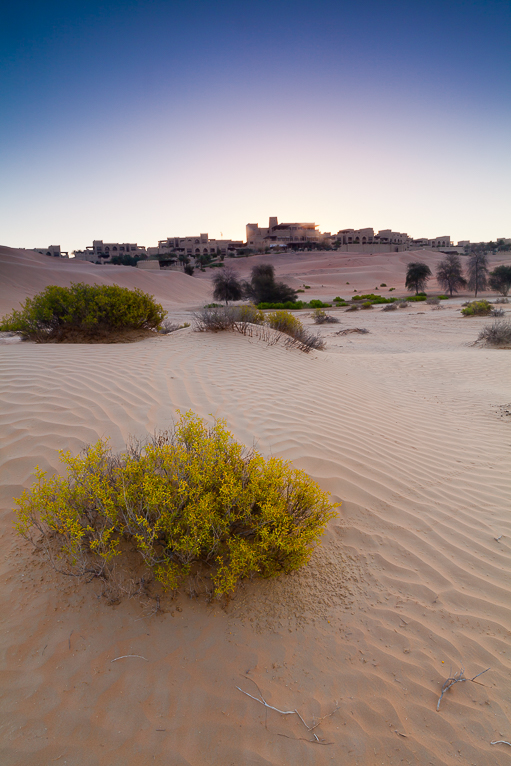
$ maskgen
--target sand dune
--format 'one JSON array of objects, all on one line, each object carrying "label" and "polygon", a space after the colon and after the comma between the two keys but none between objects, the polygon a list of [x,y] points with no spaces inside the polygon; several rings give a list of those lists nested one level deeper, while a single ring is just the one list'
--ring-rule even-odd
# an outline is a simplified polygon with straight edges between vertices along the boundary
[{"label": "sand dune", "polygon": [[[485,319],[461,319],[458,309],[415,306],[400,312],[337,312],[342,324],[323,328],[328,350],[308,355],[233,334],[198,334],[188,328],[168,336],[120,346],[14,344],[0,347],[2,377],[1,526],[4,555],[0,567],[0,607],[4,620],[1,642],[3,703],[0,761],[7,766],[59,763],[76,766],[219,765],[413,764],[499,766],[509,763],[510,749],[491,740],[511,740],[510,667],[510,419],[509,352],[470,347]],[[110,436],[113,448],[120,450],[129,434],[140,436],[169,424],[178,408],[225,418],[236,439],[287,459],[308,472],[343,505],[308,567],[282,580],[247,583],[226,607],[182,594],[156,615],[136,598],[108,607],[98,584],[82,585],[51,572],[12,532],[11,498],[30,485],[35,464],[52,471],[58,468],[57,449],[76,451],[101,436]],[[273,707],[298,710],[309,724],[336,710],[314,731],[329,744],[323,746],[292,738],[311,737],[295,716],[280,716],[235,689],[257,695],[255,681]],[[435,710],[443,681],[462,665],[468,677],[490,667],[478,684],[458,683]],[[337,329],[366,326],[368,335],[336,336]],[[33,283],[47,278],[34,267]]]},{"label": "sand dune", "polygon": [[150,272],[124,266],[104,265],[100,266],[77,260],[56,259],[33,252],[0,247],[0,316],[4,315],[15,309],[28,297],[32,297],[49,285],[68,286],[73,282],[84,282],[88,284],[115,284],[132,289],[136,287],[154,296],[166,309],[176,305],[204,304],[205,300],[210,300],[211,292],[209,285],[180,272],[168,271]]}]

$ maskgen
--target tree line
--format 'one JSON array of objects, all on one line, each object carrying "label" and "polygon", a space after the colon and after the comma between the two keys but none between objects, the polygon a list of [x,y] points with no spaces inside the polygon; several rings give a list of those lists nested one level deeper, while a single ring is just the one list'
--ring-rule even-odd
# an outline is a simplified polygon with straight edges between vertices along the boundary
[{"label": "tree line", "polygon": [[[511,266],[502,265],[489,272],[488,259],[488,253],[478,250],[471,253],[468,258],[466,278],[464,275],[461,260],[458,254],[450,253],[437,265],[436,276],[438,284],[452,297],[453,293],[467,286],[475,295],[489,288],[506,296],[511,286]],[[405,282],[406,289],[415,290],[417,294],[425,289],[427,283],[433,275],[429,266],[421,262],[412,262],[408,264]]]}]

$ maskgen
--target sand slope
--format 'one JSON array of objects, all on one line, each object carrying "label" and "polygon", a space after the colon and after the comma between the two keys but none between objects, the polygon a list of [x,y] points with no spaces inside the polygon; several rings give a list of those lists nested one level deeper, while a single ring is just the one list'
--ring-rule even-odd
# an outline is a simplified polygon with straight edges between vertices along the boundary
[{"label": "sand slope", "polygon": [[[463,319],[455,305],[438,310],[417,305],[394,312],[337,312],[341,324],[322,327],[328,350],[308,355],[233,334],[198,334],[189,329],[125,346],[0,344],[0,533],[1,682],[0,755],[1,766],[146,766],[150,764],[263,766],[343,764],[366,766],[409,764],[503,766],[510,763],[511,748],[490,741],[511,738],[510,657],[511,600],[509,590],[511,539],[510,494],[511,354],[470,346],[486,319]],[[153,615],[153,604],[134,598],[109,607],[98,583],[82,585],[52,572],[12,531],[12,498],[31,484],[34,467],[58,470],[58,449],[78,450],[105,435],[120,450],[129,434],[141,437],[170,423],[178,408],[225,418],[236,439],[287,459],[308,472],[343,505],[306,569],[277,581],[247,583],[226,607],[184,594]],[[13,255],[3,251],[11,281],[0,297],[5,302],[58,278],[71,279],[75,264],[56,274],[43,256],[12,266]],[[180,274],[170,274],[164,290],[171,290],[175,316],[187,318],[185,296],[192,305],[205,285]],[[335,710],[315,731],[328,745],[302,741],[308,734],[295,716],[280,716],[236,690],[237,686],[257,696],[256,682],[271,706],[298,711],[311,724]],[[490,667],[477,684],[456,684],[435,711],[443,680],[463,666],[468,677]],[[145,279],[154,276],[113,266],[159,297]],[[338,336],[338,329],[367,326],[370,334]],[[377,269],[367,277],[383,281]]]},{"label": "sand slope", "polygon": [[68,286],[73,282],[84,282],[88,284],[115,284],[132,289],[136,287],[152,295],[166,308],[177,305],[203,304],[211,299],[211,290],[208,284],[180,272],[166,271],[149,272],[131,267],[107,265],[97,265],[71,259],[57,259],[29,251],[0,247],[0,317],[15,309],[28,297],[32,297],[49,285]]}]

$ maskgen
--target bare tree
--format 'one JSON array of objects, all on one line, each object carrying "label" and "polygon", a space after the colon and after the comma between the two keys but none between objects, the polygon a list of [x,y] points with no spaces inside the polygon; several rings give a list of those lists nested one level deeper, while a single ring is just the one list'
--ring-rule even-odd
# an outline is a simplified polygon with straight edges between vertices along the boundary
[{"label": "bare tree", "polygon": [[458,293],[458,289],[466,286],[467,282],[462,273],[462,267],[460,257],[455,253],[450,253],[438,265],[436,275],[439,285],[445,290],[449,290],[451,298],[454,291]]},{"label": "bare tree", "polygon": [[484,252],[477,252],[471,254],[469,258],[468,271],[468,288],[474,291],[476,298],[478,293],[487,289],[488,273],[488,255]]}]

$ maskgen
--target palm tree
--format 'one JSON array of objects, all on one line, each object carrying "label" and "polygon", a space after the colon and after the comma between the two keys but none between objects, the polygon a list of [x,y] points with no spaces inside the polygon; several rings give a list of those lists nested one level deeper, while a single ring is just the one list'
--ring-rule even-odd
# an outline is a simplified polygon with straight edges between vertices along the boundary
[{"label": "palm tree", "polygon": [[432,275],[429,265],[419,262],[413,262],[408,264],[405,285],[407,289],[411,290],[415,289],[417,295],[419,291],[423,291],[426,284]]},{"label": "palm tree", "polygon": [[467,282],[462,273],[462,267],[460,257],[455,253],[449,253],[446,258],[439,263],[437,268],[436,277],[439,284],[444,290],[449,290],[451,298],[454,290],[454,292],[458,292],[458,289],[466,286]]}]

